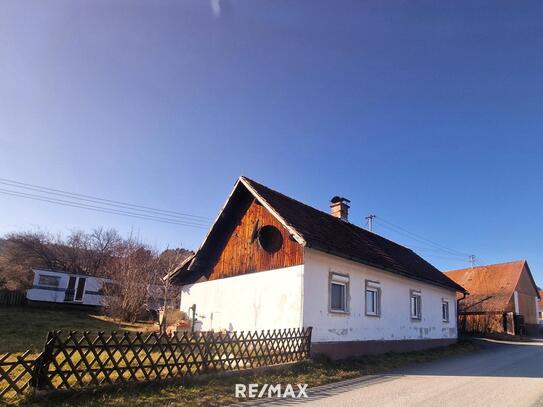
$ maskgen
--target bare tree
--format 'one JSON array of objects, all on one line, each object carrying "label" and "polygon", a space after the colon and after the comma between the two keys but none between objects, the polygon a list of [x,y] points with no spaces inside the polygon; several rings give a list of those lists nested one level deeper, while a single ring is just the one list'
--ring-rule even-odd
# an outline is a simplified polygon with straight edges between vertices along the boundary
[{"label": "bare tree", "polygon": [[156,250],[131,236],[123,240],[115,230],[98,228],[89,233],[81,231],[73,231],[66,238],[40,231],[35,231],[9,234],[6,239],[0,241],[0,286],[10,288],[25,289],[30,287],[32,283],[31,269],[38,267],[74,273],[80,273],[110,278],[114,283],[105,285],[105,307],[107,312],[114,317],[132,321],[142,316],[147,311],[151,310],[155,311],[162,306],[167,309],[172,298],[177,298],[177,293],[171,288],[169,280],[162,279],[165,275],[175,270],[192,252],[183,249],[165,250],[159,255]]},{"label": "bare tree", "polygon": [[176,249],[167,249],[162,252],[158,258],[158,268],[159,276],[158,280],[161,282],[163,294],[163,316],[160,325],[161,332],[166,333],[167,323],[167,311],[171,302],[178,298],[179,294],[179,290],[174,293],[172,289],[171,280],[165,277],[177,270],[181,265],[193,252],[183,249],[178,248]]},{"label": "bare tree", "polygon": [[30,287],[32,283],[32,273],[30,272],[30,268],[35,266],[35,263],[33,259],[20,255],[16,247],[8,240],[3,240],[0,256],[0,280],[2,280],[2,287],[10,289],[26,289]]},{"label": "bare tree", "polygon": [[104,274],[104,267],[114,254],[115,245],[122,241],[117,231],[110,229],[105,230],[102,228],[95,229],[90,233],[79,231],[72,232],[68,237],[65,243],[66,260],[68,268],[72,270],[79,270],[92,275],[99,275]]},{"label": "bare tree", "polygon": [[0,275],[18,288],[28,288],[32,279],[31,268],[40,267],[47,269],[94,275],[100,275],[104,273],[104,267],[113,255],[115,244],[121,240],[117,232],[112,229],[95,229],[90,233],[75,231],[69,234],[66,240],[59,235],[54,235],[40,231],[34,231],[9,234],[2,244],[2,253],[0,257]]},{"label": "bare tree", "polygon": [[134,321],[141,316],[146,309],[153,286],[157,285],[157,255],[151,248],[132,237],[115,244],[115,253],[106,266],[106,275],[116,283],[108,288],[105,298],[105,306],[108,313],[113,316],[125,320]]}]

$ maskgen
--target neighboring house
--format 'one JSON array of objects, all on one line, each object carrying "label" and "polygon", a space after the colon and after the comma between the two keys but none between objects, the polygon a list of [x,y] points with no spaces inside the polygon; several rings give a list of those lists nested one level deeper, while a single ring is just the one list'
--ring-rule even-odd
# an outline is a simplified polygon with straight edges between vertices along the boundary
[{"label": "neighboring house", "polygon": [[543,290],[539,290],[540,299],[538,303],[538,323],[542,325],[543,325]]},{"label": "neighboring house", "polygon": [[262,330],[313,326],[312,349],[314,353],[325,353],[335,358],[367,353],[416,349],[451,344],[457,340],[456,311],[456,293],[465,290],[409,249],[348,222],[348,200],[334,196],[331,202],[332,215],[313,208],[241,176],[197,253],[170,277],[174,283],[182,286],[180,309],[191,315],[190,308],[194,303],[203,330]]},{"label": "neighboring house", "polygon": [[525,260],[511,262],[450,271],[444,273],[450,278],[465,288],[470,293],[467,297],[459,301],[459,309],[461,328],[467,332],[522,334],[526,330],[538,323],[538,306],[540,299],[539,291],[535,283],[528,264]]},{"label": "neighboring house", "polygon": [[93,306],[101,306],[102,304],[104,286],[107,284],[114,284],[112,280],[86,275],[36,268],[31,270],[34,272],[33,286],[27,292],[27,299],[31,301],[86,305]]}]

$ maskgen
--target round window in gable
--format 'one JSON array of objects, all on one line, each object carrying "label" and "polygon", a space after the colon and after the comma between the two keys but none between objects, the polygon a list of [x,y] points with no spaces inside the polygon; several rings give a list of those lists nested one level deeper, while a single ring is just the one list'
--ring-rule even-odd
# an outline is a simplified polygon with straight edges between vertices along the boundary
[{"label": "round window in gable", "polygon": [[269,225],[261,227],[259,232],[258,239],[260,245],[266,252],[270,253],[274,253],[278,251],[282,246],[283,242],[283,238],[281,233],[276,227]]}]

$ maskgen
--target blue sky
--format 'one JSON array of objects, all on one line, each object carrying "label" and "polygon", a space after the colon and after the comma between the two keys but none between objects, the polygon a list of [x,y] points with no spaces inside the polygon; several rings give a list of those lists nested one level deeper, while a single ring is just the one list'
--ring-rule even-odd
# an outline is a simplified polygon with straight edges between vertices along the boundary
[{"label": "blue sky", "polygon": [[[352,200],[351,220],[363,226],[368,212],[378,215],[375,231],[412,248],[443,270],[468,266],[464,254],[474,253],[485,263],[527,258],[539,283],[543,285],[543,255],[541,249],[542,152],[543,60],[543,3],[536,1],[269,1],[259,0],[109,1],[2,1],[0,8],[0,177],[107,198],[214,218],[241,173],[325,211],[331,196],[341,194]],[[205,229],[190,228],[69,208],[0,194],[0,233],[37,227],[54,232],[111,225],[125,234],[131,230],[158,247],[183,245],[194,250],[205,234]],[[390,229],[384,220],[452,249],[453,254]]]}]

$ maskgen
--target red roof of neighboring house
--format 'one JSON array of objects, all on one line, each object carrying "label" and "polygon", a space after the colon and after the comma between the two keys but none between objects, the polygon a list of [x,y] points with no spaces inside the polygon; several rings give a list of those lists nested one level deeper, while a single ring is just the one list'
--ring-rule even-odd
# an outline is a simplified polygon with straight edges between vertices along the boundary
[{"label": "red roof of neighboring house", "polygon": [[[450,271],[444,272],[447,276],[465,288],[470,293],[461,303],[462,311],[471,312],[500,312],[505,310],[516,288],[524,267],[528,265],[525,260],[520,260],[511,262]],[[533,279],[530,272],[530,277]]]}]

